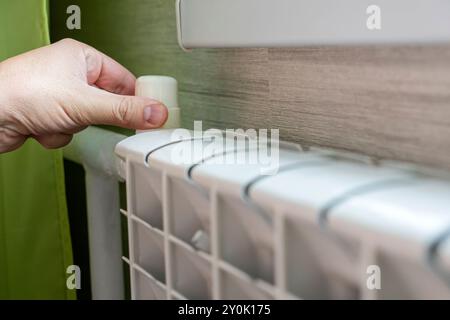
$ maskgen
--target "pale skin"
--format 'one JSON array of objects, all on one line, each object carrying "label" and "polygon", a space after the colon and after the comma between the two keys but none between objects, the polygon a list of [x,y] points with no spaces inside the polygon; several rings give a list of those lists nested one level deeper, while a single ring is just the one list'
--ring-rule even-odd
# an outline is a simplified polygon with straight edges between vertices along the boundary
[{"label": "pale skin", "polygon": [[66,39],[51,45],[11,58],[0,63],[0,153],[16,150],[29,138],[33,138],[46,148],[52,149],[63,147],[71,141],[73,135],[91,125],[110,125],[141,130],[158,128],[164,124],[167,119],[167,108],[160,102],[147,98],[133,96],[136,79],[134,75],[114,60],[88,45],[70,39]]}]

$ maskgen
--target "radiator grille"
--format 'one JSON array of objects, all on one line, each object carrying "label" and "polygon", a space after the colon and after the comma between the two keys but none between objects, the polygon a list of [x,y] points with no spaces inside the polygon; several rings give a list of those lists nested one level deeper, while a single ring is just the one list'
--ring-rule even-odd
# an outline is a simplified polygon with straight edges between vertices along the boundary
[{"label": "radiator grille", "polygon": [[[122,212],[128,219],[129,257],[123,257],[130,266],[132,299],[409,299],[450,298],[450,183],[448,177],[424,172],[420,169],[383,163],[375,165],[369,159],[325,150],[302,151],[282,146],[280,151],[279,170],[276,175],[261,175],[261,166],[254,164],[224,164],[217,160],[231,153],[248,155],[256,150],[249,149],[235,150],[227,147],[209,152],[199,140],[172,141],[173,130],[161,130],[133,136],[119,143],[116,149],[121,165],[121,174],[127,183],[127,209]],[[183,144],[195,145],[191,162],[177,163],[173,158],[173,150]],[[381,288],[371,286],[371,281],[379,281]]]}]

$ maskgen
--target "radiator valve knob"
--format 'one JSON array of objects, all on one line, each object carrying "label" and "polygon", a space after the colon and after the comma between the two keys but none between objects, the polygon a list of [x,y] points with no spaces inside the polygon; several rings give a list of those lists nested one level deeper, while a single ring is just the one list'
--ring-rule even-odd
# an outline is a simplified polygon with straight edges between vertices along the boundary
[{"label": "radiator valve knob", "polygon": [[136,96],[147,97],[160,101],[168,108],[168,118],[163,128],[180,128],[180,110],[178,104],[178,87],[177,80],[171,77],[165,76],[158,76],[148,75],[146,76],[142,76],[137,79],[135,93]]}]

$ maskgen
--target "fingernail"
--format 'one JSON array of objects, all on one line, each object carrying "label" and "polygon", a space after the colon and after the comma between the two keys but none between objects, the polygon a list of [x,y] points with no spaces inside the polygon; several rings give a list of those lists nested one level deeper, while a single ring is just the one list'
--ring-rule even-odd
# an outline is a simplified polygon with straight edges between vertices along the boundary
[{"label": "fingernail", "polygon": [[159,104],[155,104],[155,105],[148,106],[144,108],[144,117],[145,121],[153,125],[161,125],[163,120],[164,120],[164,115],[163,108],[165,107]]},{"label": "fingernail", "polygon": [[148,123],[151,118],[152,112],[152,108],[149,106],[144,108],[144,120]]}]

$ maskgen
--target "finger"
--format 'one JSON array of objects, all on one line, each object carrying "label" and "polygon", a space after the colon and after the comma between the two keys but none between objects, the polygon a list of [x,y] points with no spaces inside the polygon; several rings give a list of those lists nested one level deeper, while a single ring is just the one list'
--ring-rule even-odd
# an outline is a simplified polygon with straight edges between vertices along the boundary
[{"label": "finger", "polygon": [[136,79],[134,75],[124,67],[114,60],[101,52],[85,44],[81,43],[79,44],[83,47],[83,51],[85,56],[87,68],[87,76],[88,84],[97,86],[97,87],[113,93],[125,95],[133,95],[135,90],[135,85]]},{"label": "finger", "polygon": [[70,143],[73,137],[72,135],[64,134],[46,134],[48,135],[34,136],[32,137],[39,142],[42,146],[48,149],[55,149],[63,147]]},{"label": "finger", "polygon": [[0,154],[3,153],[10,152],[16,150],[22,146],[25,142],[27,139],[26,137],[22,136],[20,137],[19,137],[13,141],[10,141],[10,143],[0,143]]},{"label": "finger", "polygon": [[0,126],[0,154],[3,153],[13,151],[17,149],[23,145],[27,138],[27,137],[21,134],[17,131],[12,129],[5,126]]},{"label": "finger", "polygon": [[118,126],[126,128],[144,130],[157,128],[161,126],[166,122],[168,115],[167,108],[161,103],[155,100],[143,97],[127,96],[114,94],[92,87],[87,86],[82,90],[84,105],[80,105],[80,110],[83,114],[83,118],[87,120],[87,125],[94,124],[101,124]]}]

